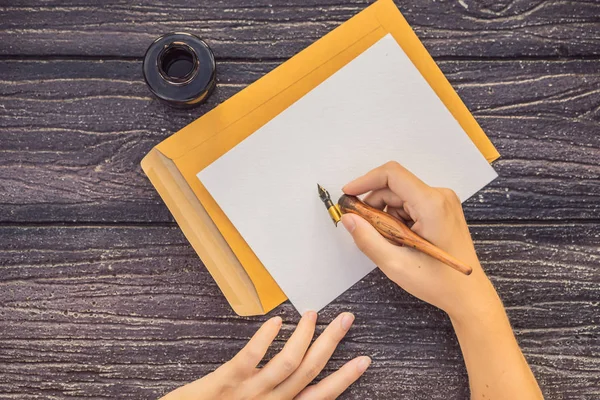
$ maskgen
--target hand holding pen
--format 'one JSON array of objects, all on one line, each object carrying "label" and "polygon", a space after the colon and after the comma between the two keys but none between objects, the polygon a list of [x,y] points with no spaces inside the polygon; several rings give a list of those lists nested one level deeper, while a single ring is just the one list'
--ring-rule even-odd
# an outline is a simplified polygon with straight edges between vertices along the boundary
[{"label": "hand holding pen", "polygon": [[351,197],[366,194],[364,202],[401,220],[415,233],[456,259],[472,267],[472,275],[461,274],[429,255],[406,246],[401,247],[390,243],[373,225],[357,215],[348,213],[341,216],[341,222],[351,234],[357,246],[392,280],[409,293],[445,311],[449,316],[461,347],[469,376],[472,398],[501,399],[543,399],[542,395],[535,379],[515,339],[508,319],[499,297],[480,265],[458,197],[450,190],[430,187],[397,163],[392,162],[377,168],[349,183],[342,190]]},{"label": "hand holding pen", "polygon": [[468,275],[472,274],[472,267],[457,259],[412,231],[403,218],[392,215],[384,211],[371,206],[365,203],[356,196],[349,195],[345,194],[340,197],[337,204],[333,204],[329,194],[321,185],[317,185],[319,195],[328,211],[331,218],[337,227],[341,219],[343,214],[355,214],[369,222],[381,235],[391,243],[400,246],[405,246],[428,255],[463,274]]},{"label": "hand holding pen", "polygon": [[415,237],[424,239],[445,254],[472,269],[472,275],[458,273],[449,267],[447,262],[441,262],[442,257],[435,257],[411,246],[400,246],[382,235],[381,229],[377,230],[372,217],[366,216],[369,222],[360,216],[347,212],[341,218],[342,223],[352,235],[358,247],[391,279],[413,295],[442,309],[450,314],[464,309],[474,301],[471,297],[476,296],[481,287],[481,279],[487,280],[481,269],[462,210],[460,201],[454,192],[450,190],[430,187],[397,163],[391,162],[373,170],[346,185],[343,190],[346,195],[341,198],[343,204],[345,197],[366,194],[363,201],[368,207],[385,212],[398,220],[400,225]]}]

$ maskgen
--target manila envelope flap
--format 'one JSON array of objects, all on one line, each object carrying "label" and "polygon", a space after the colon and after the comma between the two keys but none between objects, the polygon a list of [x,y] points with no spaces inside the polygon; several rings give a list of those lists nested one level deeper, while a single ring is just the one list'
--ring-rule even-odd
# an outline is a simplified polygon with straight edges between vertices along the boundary
[{"label": "manila envelope flap", "polygon": [[[279,114],[387,34],[392,35],[489,162],[498,158],[499,154],[392,1],[379,0],[277,68],[158,145],[142,162],[145,171],[156,163],[152,161],[162,157],[168,159],[170,173],[177,173],[179,181],[186,191],[171,192],[164,178],[160,179],[163,186],[162,190],[153,182],[184,232],[202,259],[236,312],[243,315],[267,313],[287,298],[196,176],[196,174]],[[226,254],[227,263],[221,264],[207,256],[213,251],[208,247],[216,245]],[[184,196],[193,206],[182,209],[180,203]],[[241,288],[249,284],[254,288],[240,292]],[[193,231],[203,231],[202,238]]]}]

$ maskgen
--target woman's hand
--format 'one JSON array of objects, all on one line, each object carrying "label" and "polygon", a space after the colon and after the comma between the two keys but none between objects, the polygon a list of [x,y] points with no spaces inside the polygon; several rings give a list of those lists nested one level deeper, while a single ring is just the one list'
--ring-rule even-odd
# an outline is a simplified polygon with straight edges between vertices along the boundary
[{"label": "woman's hand", "polygon": [[360,195],[368,193],[364,199],[367,204],[385,211],[406,222],[411,229],[419,235],[473,268],[473,273],[469,276],[465,276],[431,257],[411,248],[400,247],[391,244],[385,239],[365,220],[353,214],[344,214],[342,221],[347,230],[351,233],[358,247],[392,280],[413,295],[447,312],[450,316],[458,319],[472,315],[482,308],[499,302],[494,290],[480,266],[458,197],[450,189],[431,188],[398,163],[391,162],[373,170],[345,186],[342,191],[350,195]]},{"label": "woman's hand", "polygon": [[495,290],[480,266],[459,200],[451,190],[430,187],[397,163],[388,163],[347,184],[343,189],[346,194],[357,195],[369,193],[363,200],[372,206],[383,210],[405,221],[416,233],[473,268],[473,273],[467,277],[429,256],[410,248],[399,247],[389,243],[365,220],[355,215],[347,214],[343,216],[342,221],[360,249],[377,264],[386,275],[411,294],[442,309],[449,314],[462,350],[469,377],[472,399],[506,400],[511,399],[543,399],[542,394],[532,373],[518,346],[501,302]]},{"label": "woman's hand", "polygon": [[308,386],[323,369],[341,340],[349,330],[355,318],[351,313],[340,314],[311,345],[311,341],[314,334],[317,317],[316,312],[307,312],[300,321],[296,329],[281,351],[262,368],[257,367],[281,328],[282,322],[280,317],[273,318],[264,323],[243,349],[231,360],[213,372],[198,380],[179,388],[165,396],[162,400],[247,399],[332,399],[337,397],[364,373],[372,361],[367,357],[358,357],[348,362],[337,371],[314,385]]}]

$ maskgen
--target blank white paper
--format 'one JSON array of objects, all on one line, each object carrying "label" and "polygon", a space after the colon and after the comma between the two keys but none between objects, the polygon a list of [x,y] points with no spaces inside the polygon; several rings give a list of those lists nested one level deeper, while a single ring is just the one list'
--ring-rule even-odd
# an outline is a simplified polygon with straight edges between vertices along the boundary
[{"label": "blank white paper", "polygon": [[354,245],[351,237],[342,226],[335,227],[317,194],[317,182],[329,190],[334,201],[342,194],[341,189],[347,182],[390,160],[398,161],[430,185],[453,188],[463,202],[498,176],[390,34],[387,35],[343,68],[205,169],[198,173],[198,177],[300,313],[310,310],[319,311],[371,271],[375,266]]}]

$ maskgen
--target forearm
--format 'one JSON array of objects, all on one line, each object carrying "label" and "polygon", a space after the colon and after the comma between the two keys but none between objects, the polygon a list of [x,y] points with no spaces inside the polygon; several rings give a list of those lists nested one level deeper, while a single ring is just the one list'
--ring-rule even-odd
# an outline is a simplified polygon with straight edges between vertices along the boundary
[{"label": "forearm", "polygon": [[519,347],[502,304],[491,284],[486,279],[483,298],[471,315],[466,314],[451,318],[463,355],[468,373],[472,399],[488,399],[492,400],[507,399],[543,399],[540,389]]},{"label": "forearm", "polygon": [[345,194],[356,196],[369,193],[364,199],[366,203],[407,221],[412,231],[473,268],[473,273],[467,276],[455,271],[431,257],[412,248],[393,246],[369,223],[356,215],[344,214],[342,222],[353,238],[358,247],[391,279],[409,293],[447,312],[451,319],[460,343],[468,371],[473,399],[541,399],[542,395],[516,341],[501,302],[479,263],[458,196],[448,189],[430,187],[399,164],[391,162],[373,170],[345,186],[343,190]]}]

